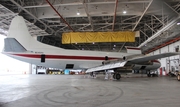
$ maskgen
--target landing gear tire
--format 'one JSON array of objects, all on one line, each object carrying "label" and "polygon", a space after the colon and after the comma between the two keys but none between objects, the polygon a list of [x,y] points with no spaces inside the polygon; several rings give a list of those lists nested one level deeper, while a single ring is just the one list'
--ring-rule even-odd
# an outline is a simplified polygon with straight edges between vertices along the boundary
[{"label": "landing gear tire", "polygon": [[177,77],[177,80],[180,81],[180,75],[178,73]]},{"label": "landing gear tire", "polygon": [[120,74],[116,74],[116,79],[119,80],[120,80],[121,76]]},{"label": "landing gear tire", "polygon": [[93,76],[93,72],[90,72],[90,76],[92,77]]},{"label": "landing gear tire", "polygon": [[151,76],[150,72],[147,72],[147,77],[151,77]]},{"label": "landing gear tire", "polygon": [[113,79],[116,79],[116,74],[113,74]]}]

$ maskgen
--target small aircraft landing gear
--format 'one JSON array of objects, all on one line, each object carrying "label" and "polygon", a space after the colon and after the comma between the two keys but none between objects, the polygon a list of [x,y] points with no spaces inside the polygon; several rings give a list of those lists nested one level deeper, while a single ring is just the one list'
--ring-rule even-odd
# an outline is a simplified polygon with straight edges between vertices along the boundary
[{"label": "small aircraft landing gear", "polygon": [[147,73],[147,77],[151,77],[151,74],[149,70]]},{"label": "small aircraft landing gear", "polygon": [[177,80],[180,81],[180,73],[178,73],[177,76]]},{"label": "small aircraft landing gear", "polygon": [[119,73],[115,73],[114,72],[113,79],[120,80],[121,76]]},{"label": "small aircraft landing gear", "polygon": [[91,72],[90,75],[91,78],[96,78],[96,73],[95,72]]}]

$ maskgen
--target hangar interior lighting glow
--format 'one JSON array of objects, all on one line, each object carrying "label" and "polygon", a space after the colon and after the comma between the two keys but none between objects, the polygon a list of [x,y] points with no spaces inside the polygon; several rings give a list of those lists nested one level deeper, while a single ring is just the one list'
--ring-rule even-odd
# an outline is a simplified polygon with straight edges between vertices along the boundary
[{"label": "hangar interior lighting glow", "polygon": [[128,13],[124,10],[123,13],[124,14]]},{"label": "hangar interior lighting glow", "polygon": [[80,15],[79,9],[77,12],[77,15]]}]

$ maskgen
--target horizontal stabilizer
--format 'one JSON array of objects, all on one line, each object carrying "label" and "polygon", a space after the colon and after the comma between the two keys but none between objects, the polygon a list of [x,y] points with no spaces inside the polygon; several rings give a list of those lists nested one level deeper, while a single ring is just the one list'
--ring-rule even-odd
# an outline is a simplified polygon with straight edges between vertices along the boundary
[{"label": "horizontal stabilizer", "polygon": [[26,50],[16,39],[12,38],[5,38],[4,41],[4,52],[25,52]]},{"label": "horizontal stabilizer", "polygon": [[138,54],[142,54],[142,53],[141,49],[136,47],[132,47],[126,46],[127,52],[127,53]]}]

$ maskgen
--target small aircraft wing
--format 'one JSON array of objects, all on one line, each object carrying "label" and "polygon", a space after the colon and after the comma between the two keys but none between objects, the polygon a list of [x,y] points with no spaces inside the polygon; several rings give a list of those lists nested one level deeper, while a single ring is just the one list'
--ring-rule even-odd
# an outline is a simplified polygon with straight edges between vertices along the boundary
[{"label": "small aircraft wing", "polygon": [[164,53],[155,55],[147,56],[136,57],[131,59],[127,59],[126,61],[115,61],[108,64],[103,65],[92,68],[86,70],[86,73],[93,72],[97,71],[108,70],[116,68],[121,68],[126,66],[127,65],[132,64],[136,64],[145,62],[153,60],[162,58],[176,55],[180,55],[180,53],[178,52],[172,52],[168,53]]}]

